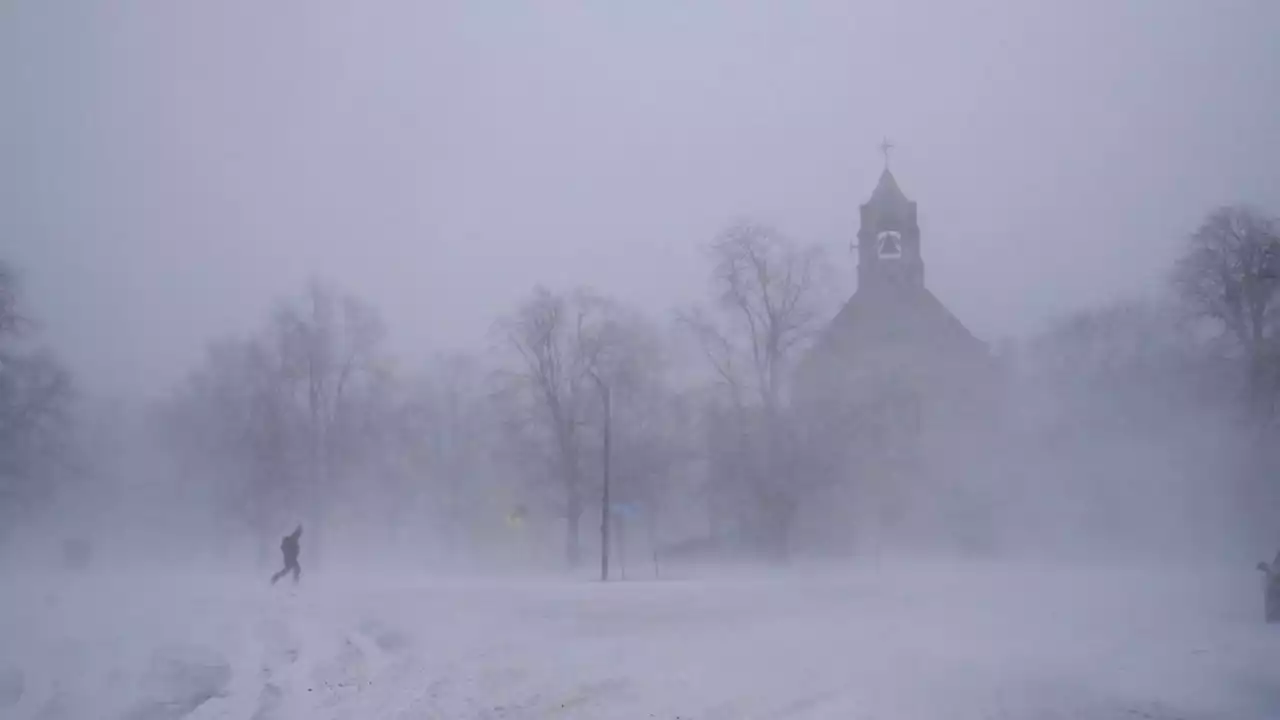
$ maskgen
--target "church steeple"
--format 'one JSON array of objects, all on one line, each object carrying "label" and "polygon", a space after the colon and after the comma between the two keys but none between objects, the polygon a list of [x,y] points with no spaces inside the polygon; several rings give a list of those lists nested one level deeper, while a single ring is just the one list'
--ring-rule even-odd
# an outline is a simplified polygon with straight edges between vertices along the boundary
[{"label": "church steeple", "polygon": [[905,196],[888,166],[888,149],[892,147],[887,141],[882,146],[885,156],[885,167],[868,201],[861,206],[861,225],[858,235],[859,244],[858,291],[897,286],[923,288],[924,267],[920,249],[920,234],[917,219],[916,203]]},{"label": "church steeple", "polygon": [[886,209],[901,210],[912,204],[901,190],[889,168],[885,167],[881,174],[878,182],[870,198],[869,203]]}]

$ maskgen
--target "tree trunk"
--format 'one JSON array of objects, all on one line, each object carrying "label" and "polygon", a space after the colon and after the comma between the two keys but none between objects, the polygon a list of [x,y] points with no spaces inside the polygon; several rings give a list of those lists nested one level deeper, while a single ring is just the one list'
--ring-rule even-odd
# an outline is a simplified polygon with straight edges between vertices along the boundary
[{"label": "tree trunk", "polygon": [[795,513],[795,505],[789,499],[774,497],[766,511],[766,525],[765,532],[768,548],[775,560],[783,564],[790,563],[790,536]]},{"label": "tree trunk", "polygon": [[566,561],[571,568],[576,568],[580,565],[581,555],[579,528],[581,515],[583,511],[581,500],[575,492],[569,497],[566,518]]},{"label": "tree trunk", "polygon": [[788,494],[795,491],[793,487],[779,488],[792,485],[797,480],[792,472],[784,472],[792,469],[792,465],[783,453],[782,421],[775,404],[776,400],[771,387],[770,404],[766,406],[765,445],[764,466],[767,472],[766,487],[772,488],[766,492],[766,541],[776,560],[784,564],[788,562],[790,552],[789,541],[791,521],[794,514],[794,504]]},{"label": "tree trunk", "polygon": [[[654,575],[656,580],[660,575],[659,564],[659,556],[657,536],[657,518],[656,503],[650,503],[647,508],[646,517],[646,523],[649,549],[652,555]],[[713,534],[713,538],[719,537]]]},{"label": "tree trunk", "polygon": [[1277,360],[1260,348],[1250,352],[1248,374],[1248,385],[1250,408],[1254,421],[1264,426],[1273,419],[1277,392],[1274,371],[1270,365]]}]

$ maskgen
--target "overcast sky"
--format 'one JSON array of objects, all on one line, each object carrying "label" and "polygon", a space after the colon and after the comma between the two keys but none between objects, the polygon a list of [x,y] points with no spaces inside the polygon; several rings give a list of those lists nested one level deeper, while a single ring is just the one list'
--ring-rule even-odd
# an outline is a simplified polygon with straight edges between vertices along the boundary
[{"label": "overcast sky", "polygon": [[894,140],[893,169],[904,191],[919,203],[928,284],[974,332],[988,341],[1029,332],[1049,315],[1157,285],[1181,239],[1213,205],[1243,200],[1280,210],[1280,2],[1269,0],[826,2],[772,1],[436,2],[6,0],[0,3],[0,255],[18,265],[47,336],[91,389],[116,393],[151,392],[175,381],[198,360],[208,339],[258,327],[273,304],[314,275],[334,280],[380,307],[392,328],[396,350],[411,363],[435,350],[479,345],[492,320],[536,284],[591,285],[659,313],[704,293],[706,267],[697,247],[734,217],[753,216],[830,248],[851,291],[857,211],[881,172],[881,137]]}]

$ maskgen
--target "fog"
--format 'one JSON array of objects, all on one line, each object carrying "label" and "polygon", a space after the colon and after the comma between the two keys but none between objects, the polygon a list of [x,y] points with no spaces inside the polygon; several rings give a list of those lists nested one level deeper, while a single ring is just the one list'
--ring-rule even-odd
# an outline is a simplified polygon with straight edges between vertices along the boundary
[{"label": "fog", "polygon": [[9,2],[0,7],[0,574],[0,718],[216,718],[1274,718],[1280,711],[1280,255],[1279,6],[1269,2],[751,2],[578,4],[247,2],[201,4]]},{"label": "fog", "polygon": [[[1275,203],[1278,152],[1270,138],[1280,111],[1269,81],[1277,59],[1270,2],[1223,4],[985,3],[963,9],[947,3],[732,3],[609,8],[496,9],[470,3],[387,3],[377,10],[297,3],[266,10],[249,1],[190,6],[6,3],[3,25],[4,242],[67,361],[107,391],[147,392],[157,378],[175,382],[198,359],[208,337],[241,331],[311,274],[334,278],[383,309],[408,357],[479,343],[489,322],[534,283],[591,284],[657,312],[700,295],[704,284],[694,247],[738,214],[763,217],[843,257],[882,160],[875,147],[885,135],[895,141],[894,169],[923,212],[935,289],[980,337],[991,339],[1033,331],[1046,316],[1148,286],[1205,209],[1227,202]],[[852,289],[853,264],[843,263],[845,287]]]}]

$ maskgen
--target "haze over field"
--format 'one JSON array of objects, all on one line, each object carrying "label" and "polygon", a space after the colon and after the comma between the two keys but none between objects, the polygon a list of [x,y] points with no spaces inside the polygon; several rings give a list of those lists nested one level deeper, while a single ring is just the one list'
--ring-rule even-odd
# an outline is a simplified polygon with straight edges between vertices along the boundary
[{"label": "haze over field", "polygon": [[37,719],[548,718],[1278,718],[1280,713],[1280,173],[1280,5],[1264,0],[1130,2],[490,3],[55,3],[21,0],[0,5],[0,575],[0,716]]}]

